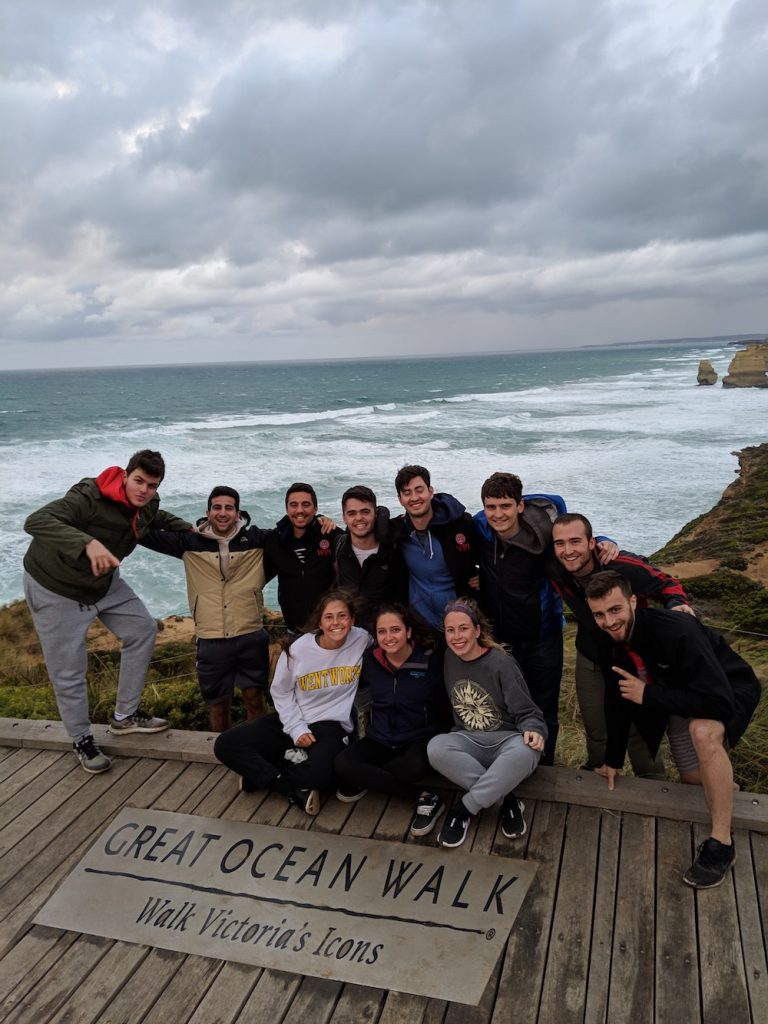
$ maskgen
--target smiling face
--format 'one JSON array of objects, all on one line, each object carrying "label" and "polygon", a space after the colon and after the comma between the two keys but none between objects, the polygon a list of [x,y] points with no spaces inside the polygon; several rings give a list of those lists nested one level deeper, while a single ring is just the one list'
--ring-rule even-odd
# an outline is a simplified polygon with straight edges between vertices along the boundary
[{"label": "smiling face", "polygon": [[319,627],[321,632],[322,646],[328,649],[336,649],[341,647],[348,637],[354,621],[349,609],[343,601],[333,600],[326,605],[320,616]]},{"label": "smiling face", "polygon": [[124,473],[123,482],[127,500],[132,507],[141,508],[156,496],[162,477],[154,476],[145,472],[138,467],[129,474]]},{"label": "smiling face", "polygon": [[494,497],[488,496],[483,499],[483,507],[488,523],[496,534],[503,540],[509,540],[520,531],[519,516],[524,511],[524,502],[511,497]]},{"label": "smiling face", "polygon": [[286,500],[286,513],[296,536],[301,536],[311,522],[317,512],[317,507],[312,496],[308,492],[296,491],[290,494]]},{"label": "smiling face", "polygon": [[595,539],[587,537],[587,531],[584,523],[577,521],[561,524],[557,523],[553,526],[552,537],[555,555],[567,571],[577,576],[589,574],[595,567],[593,555],[595,547]]},{"label": "smiling face", "polygon": [[467,613],[454,611],[446,615],[444,621],[445,636],[447,644],[451,651],[463,660],[474,660],[483,652],[478,640],[481,630],[479,625],[475,625]]},{"label": "smiling face", "polygon": [[411,651],[411,630],[399,615],[389,612],[379,615],[376,621],[376,638],[380,647],[390,661],[398,661],[410,655]]},{"label": "smiling face", "polygon": [[604,596],[597,598],[588,597],[588,603],[597,624],[603,630],[617,643],[624,643],[628,641],[634,628],[635,612],[637,601],[635,595],[628,597],[623,593],[619,587],[615,587]]},{"label": "smiling face", "polygon": [[348,529],[354,541],[364,541],[373,537],[376,511],[373,505],[354,498],[350,498],[344,503],[343,514],[343,520]]},{"label": "smiling face", "polygon": [[398,497],[400,503],[414,522],[431,518],[432,514],[432,498],[434,494],[434,489],[426,483],[422,477],[413,477],[399,492]]},{"label": "smiling face", "polygon": [[234,499],[230,496],[221,495],[212,499],[209,507],[207,516],[214,533],[223,536],[229,533],[240,516]]}]

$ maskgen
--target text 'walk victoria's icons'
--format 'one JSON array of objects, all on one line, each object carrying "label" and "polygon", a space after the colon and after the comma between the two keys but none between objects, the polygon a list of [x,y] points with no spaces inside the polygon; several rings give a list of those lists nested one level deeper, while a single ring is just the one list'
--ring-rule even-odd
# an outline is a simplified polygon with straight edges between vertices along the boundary
[{"label": "text 'walk victoria's icons'", "polygon": [[471,1004],[478,1003],[537,868],[529,862],[482,855],[446,853],[436,849],[147,810],[123,809],[35,918],[36,923],[239,962]]}]

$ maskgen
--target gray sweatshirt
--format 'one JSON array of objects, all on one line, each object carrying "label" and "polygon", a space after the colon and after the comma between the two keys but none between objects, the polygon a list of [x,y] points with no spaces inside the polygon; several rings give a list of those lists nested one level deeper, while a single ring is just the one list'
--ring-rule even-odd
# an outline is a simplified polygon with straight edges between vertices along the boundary
[{"label": "gray sweatshirt", "polygon": [[518,663],[514,658],[495,648],[485,649],[481,657],[466,662],[449,650],[445,654],[444,667],[445,685],[453,708],[455,729],[473,731],[534,731],[546,738],[547,728],[541,712],[532,700]]}]

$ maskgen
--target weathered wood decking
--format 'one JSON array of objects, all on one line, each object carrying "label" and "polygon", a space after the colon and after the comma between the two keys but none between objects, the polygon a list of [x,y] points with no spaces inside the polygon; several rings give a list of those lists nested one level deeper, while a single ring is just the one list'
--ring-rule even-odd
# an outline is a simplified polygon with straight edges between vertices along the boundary
[{"label": "weathered wood decking", "polygon": [[110,773],[89,777],[79,768],[58,725],[0,722],[0,1021],[15,1024],[110,1022],[190,1024],[303,1021],[309,1024],[480,1022],[558,1022],[764,1024],[768,1019],[766,936],[768,929],[768,797],[737,795],[737,862],[732,876],[720,888],[697,895],[679,880],[706,828],[689,820],[707,820],[699,793],[682,786],[623,780],[609,801],[602,780],[565,769],[540,769],[523,790],[529,829],[523,840],[509,841],[497,829],[497,813],[482,814],[467,841],[476,853],[535,860],[540,867],[485,996],[477,1008],[417,997],[234,964],[32,925],[33,916],[122,805],[128,805],[405,842],[412,808],[404,802],[372,794],[352,806],[329,798],[317,818],[311,820],[276,796],[238,794],[232,776],[213,761],[209,736],[179,733],[154,737],[123,737],[103,743],[111,752],[122,751]]}]

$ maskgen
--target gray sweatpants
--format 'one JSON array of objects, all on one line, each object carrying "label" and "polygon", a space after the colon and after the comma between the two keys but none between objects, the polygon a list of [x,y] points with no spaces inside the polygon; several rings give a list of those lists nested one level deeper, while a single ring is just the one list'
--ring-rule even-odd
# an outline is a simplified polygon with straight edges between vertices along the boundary
[{"label": "gray sweatpants", "polygon": [[487,732],[458,730],[450,733],[437,735],[428,743],[427,754],[431,765],[449,780],[466,791],[462,801],[472,815],[500,801],[535,770],[541,755],[526,745],[520,732],[492,731]]},{"label": "gray sweatpants", "polygon": [[76,742],[90,733],[87,679],[87,631],[92,621],[97,618],[123,642],[116,705],[116,712],[125,715],[133,714],[138,706],[156,639],[156,623],[132,589],[120,579],[116,570],[107,594],[95,605],[85,605],[53,593],[36,582],[28,573],[24,573],[24,592],[42,648],[49,676],[54,690],[61,719],[70,737]]}]

